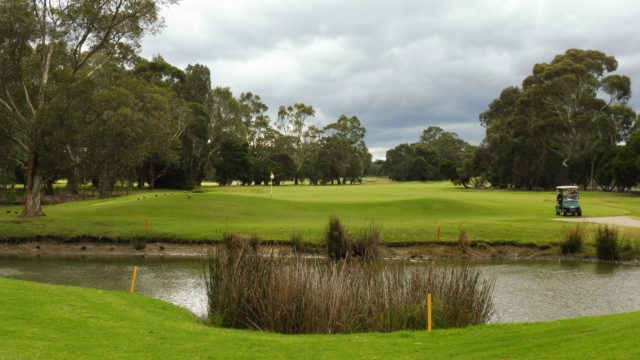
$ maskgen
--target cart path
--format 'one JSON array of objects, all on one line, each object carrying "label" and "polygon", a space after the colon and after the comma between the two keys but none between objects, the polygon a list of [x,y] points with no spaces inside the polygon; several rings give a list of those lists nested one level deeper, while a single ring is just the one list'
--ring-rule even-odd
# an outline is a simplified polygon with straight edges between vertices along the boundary
[{"label": "cart path", "polygon": [[633,227],[640,227],[640,220],[632,218],[628,216],[612,216],[608,217],[572,217],[552,218],[551,220],[559,221],[576,222],[584,222],[604,224],[613,225]]}]

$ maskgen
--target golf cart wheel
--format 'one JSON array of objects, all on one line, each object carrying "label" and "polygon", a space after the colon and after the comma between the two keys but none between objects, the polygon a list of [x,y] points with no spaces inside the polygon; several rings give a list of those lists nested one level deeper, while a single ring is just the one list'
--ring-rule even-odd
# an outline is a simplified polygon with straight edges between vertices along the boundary
[{"label": "golf cart wheel", "polygon": [[566,209],[563,209],[562,214],[563,216],[567,216],[567,212]]},{"label": "golf cart wheel", "polygon": [[577,212],[577,216],[582,216],[582,212],[581,209],[578,209]]}]

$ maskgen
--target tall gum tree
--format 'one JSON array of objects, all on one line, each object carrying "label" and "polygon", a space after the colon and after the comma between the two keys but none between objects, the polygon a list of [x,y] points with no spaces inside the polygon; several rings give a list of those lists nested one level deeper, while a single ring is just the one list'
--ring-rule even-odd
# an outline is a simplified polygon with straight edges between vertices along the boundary
[{"label": "tall gum tree", "polygon": [[302,103],[297,103],[290,106],[279,106],[278,115],[276,123],[277,128],[282,132],[284,136],[290,139],[293,150],[292,158],[294,162],[295,169],[294,180],[295,185],[299,184],[300,171],[304,166],[306,161],[304,148],[309,139],[307,136],[307,119],[315,116],[315,111],[311,105],[306,105]]},{"label": "tall gum tree", "polygon": [[[569,49],[564,54],[558,55],[549,63],[536,64],[533,69],[533,74],[524,80],[523,87],[525,92],[540,94],[544,107],[540,116],[549,119],[557,124],[558,129],[551,149],[563,158],[562,166],[568,167],[568,162],[581,154],[589,151],[589,147],[594,144],[593,134],[595,125],[600,117],[606,115],[612,105],[626,105],[631,95],[631,84],[628,76],[613,74],[606,76],[617,69],[617,60],[612,56],[608,56],[600,51],[592,50]],[[599,94],[603,94],[608,98],[604,99],[599,98]]]},{"label": "tall gum tree", "polygon": [[27,168],[26,200],[22,216],[44,216],[40,202],[40,191],[42,180],[42,157],[38,146],[46,135],[41,128],[47,109],[64,99],[59,95],[62,89],[78,86],[102,67],[101,59],[108,59],[124,49],[137,49],[141,38],[147,33],[155,33],[162,27],[162,20],[159,14],[160,6],[178,2],[174,0],[5,0],[0,3],[0,107],[8,116],[0,116],[0,125],[11,141],[20,149]]},{"label": "tall gum tree", "polygon": [[531,75],[524,79],[522,88],[508,87],[480,116],[480,121],[486,129],[486,136],[482,146],[492,154],[488,172],[494,185],[503,186],[514,186],[520,188],[549,187],[558,182],[595,183],[596,165],[608,147],[625,141],[633,129],[636,113],[626,104],[631,96],[631,81],[627,76],[615,74],[618,64],[615,58],[595,50],[568,49],[564,54],[556,55],[551,62],[535,64]]}]

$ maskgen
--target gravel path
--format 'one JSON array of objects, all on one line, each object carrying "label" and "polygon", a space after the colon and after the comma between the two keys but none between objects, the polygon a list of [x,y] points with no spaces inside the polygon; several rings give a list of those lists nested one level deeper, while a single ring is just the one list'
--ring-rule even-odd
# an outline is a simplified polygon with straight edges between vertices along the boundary
[{"label": "gravel path", "polygon": [[608,217],[568,217],[556,218],[550,219],[557,221],[580,222],[584,222],[604,224],[613,225],[633,227],[640,227],[640,220],[636,219],[626,216],[612,216]]}]

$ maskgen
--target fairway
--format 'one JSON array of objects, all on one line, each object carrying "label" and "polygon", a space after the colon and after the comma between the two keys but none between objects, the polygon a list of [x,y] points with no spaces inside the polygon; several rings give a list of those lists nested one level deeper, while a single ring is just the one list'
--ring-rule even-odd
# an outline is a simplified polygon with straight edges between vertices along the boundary
[{"label": "fairway", "polygon": [[[5,237],[29,237],[48,234],[62,236],[92,235],[126,239],[135,236],[145,236],[145,219],[149,219],[150,228],[147,236],[180,240],[217,240],[226,232],[256,233],[264,240],[289,240],[293,233],[302,233],[305,241],[318,242],[322,240],[328,219],[331,214],[339,215],[353,231],[371,224],[381,227],[385,242],[434,242],[440,226],[440,241],[454,241],[461,229],[466,229],[472,240],[489,242],[502,241],[513,241],[525,243],[547,244],[559,241],[562,233],[571,224],[549,220],[554,217],[555,196],[553,192],[539,192],[465,189],[446,182],[425,183],[390,183],[332,186],[275,186],[271,196],[269,186],[251,186],[204,187],[202,193],[188,193],[162,190],[110,199],[66,203],[44,207],[46,217],[24,219],[5,212],[19,207],[0,208],[0,234]],[[585,216],[640,216],[640,198],[636,195],[595,192],[582,192],[581,201]],[[628,228],[626,232],[635,236],[640,233],[638,229]],[[597,225],[584,225],[591,229]]]},{"label": "fairway", "polygon": [[637,339],[640,334],[640,312],[564,320],[555,322],[476,326],[464,329],[436,330],[430,334],[425,331],[406,331],[382,334],[378,333],[339,335],[290,335],[207,327],[194,318],[188,311],[158,300],[126,293],[65,286],[55,286],[0,278],[0,359],[151,359],[165,358],[178,359],[483,359],[634,359],[640,356]]}]

